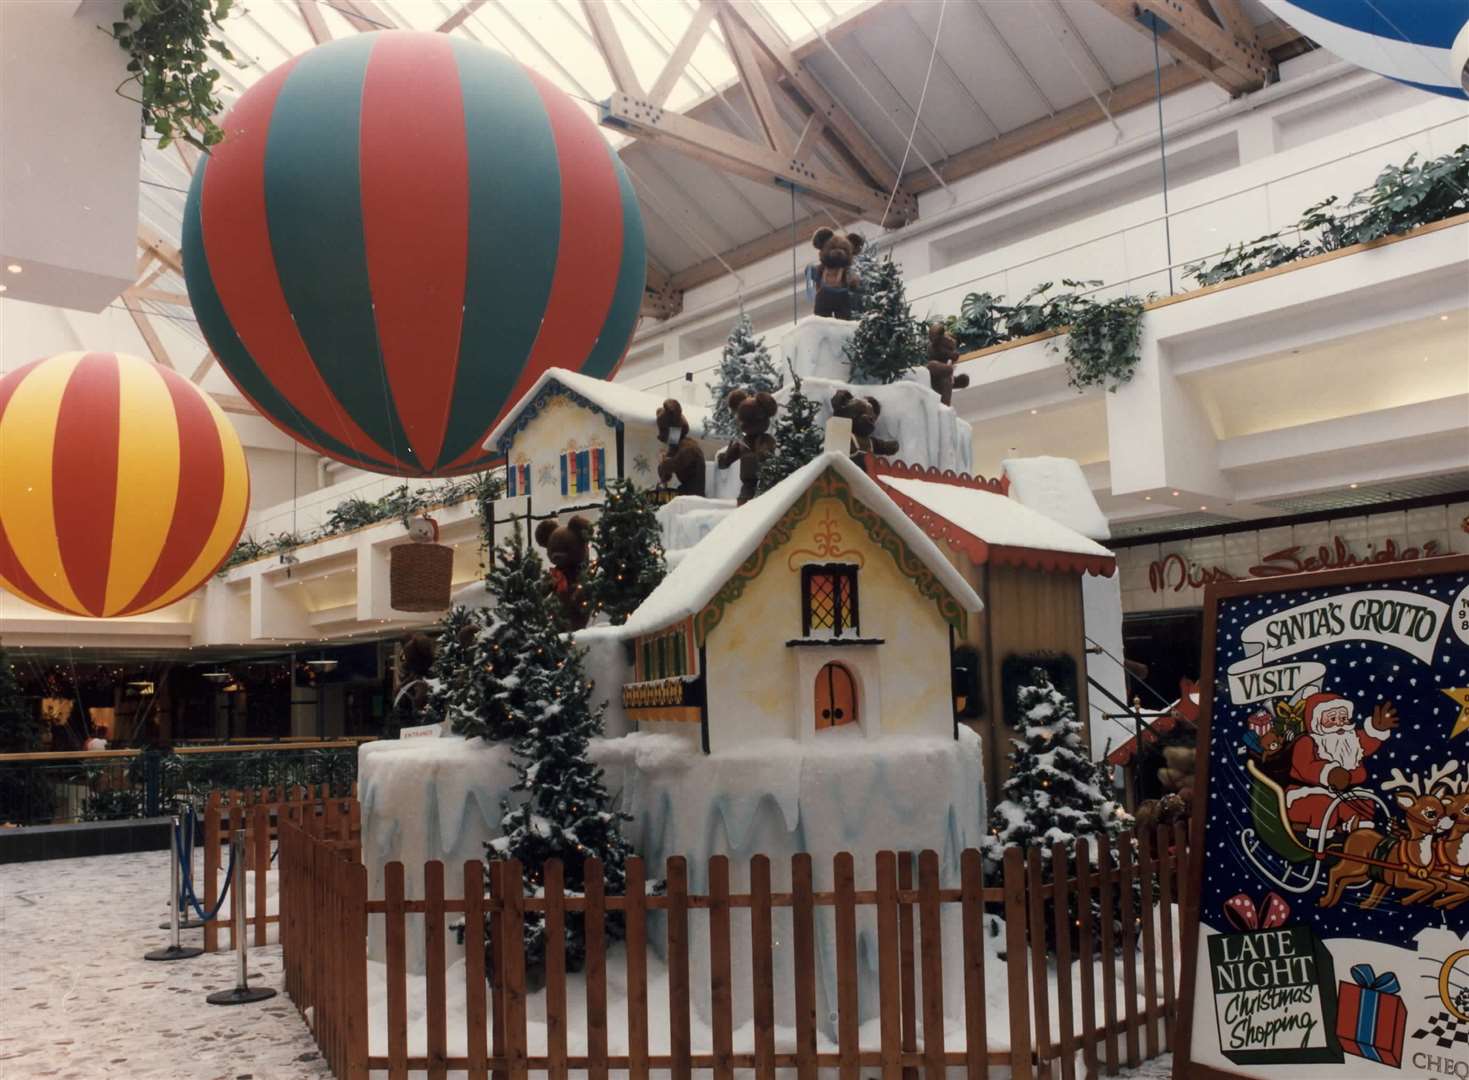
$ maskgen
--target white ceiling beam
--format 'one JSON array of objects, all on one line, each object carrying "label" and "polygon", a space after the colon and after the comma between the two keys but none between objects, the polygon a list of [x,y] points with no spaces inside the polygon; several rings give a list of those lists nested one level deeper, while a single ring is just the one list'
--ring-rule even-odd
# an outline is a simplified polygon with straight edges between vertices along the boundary
[{"label": "white ceiling beam", "polygon": [[200,384],[205,375],[210,371],[218,359],[211,350],[205,354],[190,376],[190,381],[196,385]]},{"label": "white ceiling beam", "polygon": [[667,62],[657,78],[647,96],[650,104],[660,107],[664,105],[677,83],[687,69],[693,53],[707,32],[716,12],[716,8],[712,0],[703,0],[688,26],[670,54]]},{"label": "white ceiling beam", "polygon": [[1158,30],[1158,41],[1181,61],[1234,95],[1260,88],[1276,78],[1275,63],[1259,44],[1240,43],[1188,0],[1093,0],[1150,41],[1153,35],[1152,23],[1139,17],[1146,13],[1166,25]]},{"label": "white ceiling beam", "polygon": [[141,283],[124,291],[127,298],[138,300],[146,300],[186,307],[190,306],[189,297],[185,294],[167,290],[155,289]]},{"label": "white ceiling beam", "polygon": [[643,91],[613,20],[608,0],[581,0],[581,6],[591,30],[594,42],[606,65],[617,91],[642,97]]},{"label": "white ceiling beam", "polygon": [[728,50],[741,82],[752,105],[762,134],[769,148],[784,156],[792,156],[793,144],[790,133],[776,107],[771,85],[766,76],[766,72],[757,61],[755,44],[742,23],[738,23],[731,17],[729,6],[719,4],[718,18]]},{"label": "white ceiling beam", "polygon": [[172,360],[146,314],[124,293],[123,303],[156,363],[173,370],[174,366]]},{"label": "white ceiling beam", "polygon": [[1243,46],[1265,52],[1257,28],[1240,6],[1239,0],[1207,0],[1218,20],[1225,30],[1234,37],[1235,41]]},{"label": "white ceiling beam", "polygon": [[449,33],[458,28],[484,4],[486,0],[468,0],[458,10],[448,17],[436,28],[436,32]]},{"label": "white ceiling beam", "polygon": [[318,0],[297,0],[297,6],[300,14],[315,44],[319,45],[331,40],[331,33],[318,7]]},{"label": "white ceiling beam", "polygon": [[171,270],[179,274],[183,274],[182,256],[178,248],[154,228],[141,221],[138,227],[139,245],[152,257],[162,262]]},{"label": "white ceiling beam", "polygon": [[879,187],[891,190],[897,181],[896,171],[873,141],[850,114],[801,63],[774,25],[756,5],[729,3],[725,0],[717,0],[731,16],[745,26],[779,71],[781,89],[797,103],[803,111],[817,114],[823,127],[823,135],[838,152],[855,163]]},{"label": "white ceiling beam", "polygon": [[[889,193],[832,173],[827,169],[804,163],[714,126],[671,111],[649,107],[643,100],[618,91],[603,106],[602,125],[651,141],[718,168],[764,184],[795,190],[824,202],[877,220],[889,204]],[[897,225],[916,217],[916,200],[900,191],[892,201],[887,223]]]}]

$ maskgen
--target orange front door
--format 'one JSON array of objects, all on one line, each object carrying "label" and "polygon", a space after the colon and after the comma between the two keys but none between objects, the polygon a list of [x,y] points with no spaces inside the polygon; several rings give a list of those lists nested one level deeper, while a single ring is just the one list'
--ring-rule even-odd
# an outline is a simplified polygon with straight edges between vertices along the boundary
[{"label": "orange front door", "polygon": [[857,699],[854,680],[849,670],[840,663],[833,662],[827,664],[818,672],[815,689],[815,725],[817,730],[857,722]]}]

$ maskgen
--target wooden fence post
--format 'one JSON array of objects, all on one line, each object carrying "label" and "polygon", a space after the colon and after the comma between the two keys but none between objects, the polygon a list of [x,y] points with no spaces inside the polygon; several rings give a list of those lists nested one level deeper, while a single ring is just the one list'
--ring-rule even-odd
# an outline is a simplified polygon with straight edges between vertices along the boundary
[{"label": "wooden fence post", "polygon": [[[212,911],[219,898],[219,884],[221,824],[221,800],[219,791],[213,789],[206,799],[203,871],[204,905],[207,911]],[[204,925],[204,947],[207,953],[219,950],[219,924],[217,919],[210,919]]]},{"label": "wooden fence post", "polygon": [[447,1080],[446,954],[444,898],[444,863],[439,860],[431,860],[423,866],[424,898],[424,913],[422,923],[424,938],[425,981],[427,1080]]},{"label": "wooden fence post", "polygon": [[1010,1022],[1011,1068],[1013,1080],[1029,1080],[1033,1077],[1027,945],[1026,880],[1025,864],[1019,848],[1006,848],[1003,859],[1003,879],[1006,941],[1006,959]]},{"label": "wooden fence post", "polygon": [[798,853],[791,858],[794,998],[796,1035],[797,1080],[816,1080],[816,1036],[815,947],[812,861],[809,853]]},{"label": "wooden fence post", "polygon": [[1030,848],[1026,854],[1026,872],[1029,930],[1031,950],[1030,981],[1034,1014],[1034,1041],[1037,1065],[1037,1076],[1042,1080],[1051,1078],[1051,1057],[1049,992],[1045,908],[1045,895],[1039,848]]},{"label": "wooden fence post", "polygon": [[407,1019],[406,914],[404,908],[404,867],[400,861],[387,863],[384,870],[386,989],[386,1014],[390,1080],[407,1080]]},{"label": "wooden fence post", "polygon": [[1154,829],[1148,828],[1139,831],[1138,868],[1141,890],[1140,894],[1143,946],[1144,1025],[1146,1055],[1149,1060],[1160,1054],[1158,1023],[1159,1019],[1157,975],[1157,948],[1155,927],[1154,858],[1152,849],[1156,833]]},{"label": "wooden fence post", "polygon": [[860,1073],[859,1057],[860,1039],[859,995],[856,951],[855,872],[853,856],[846,851],[835,855],[833,866],[837,998],[836,1003],[840,1080],[858,1080]]},{"label": "wooden fence post", "polygon": [[[915,934],[914,905],[900,896],[899,905],[899,968],[901,988],[901,1048],[906,1056],[917,1052],[917,997],[915,973]],[[908,894],[914,887],[913,861],[911,852],[904,851],[898,854],[898,886],[900,894]],[[903,1071],[904,1080],[916,1080],[917,1069],[905,1065]]]},{"label": "wooden fence post", "polygon": [[715,855],[708,862],[710,985],[712,1021],[713,1080],[733,1080],[733,1004],[729,862],[727,856]]},{"label": "wooden fence post", "polygon": [[591,1060],[587,1072],[588,1080],[607,1080],[608,1029],[606,1012],[607,994],[605,926],[606,918],[604,869],[599,859],[588,859],[584,867],[586,959],[585,970],[587,1032],[587,1053]]},{"label": "wooden fence post", "polygon": [[1141,1061],[1139,1041],[1139,1019],[1137,1005],[1138,980],[1137,975],[1137,925],[1133,889],[1136,880],[1133,859],[1134,833],[1126,832],[1119,839],[1119,857],[1118,884],[1122,938],[1123,990],[1125,1001],[1127,1064],[1135,1068]]},{"label": "wooden fence post", "polygon": [[666,872],[668,906],[666,913],[666,943],[669,1003],[669,1031],[672,1080],[687,1080],[691,1075],[691,1038],[689,989],[688,888],[686,863],[683,857],[674,856],[667,859]]},{"label": "wooden fence post", "polygon": [[1091,847],[1087,839],[1079,837],[1075,844],[1075,865],[1078,920],[1078,954],[1080,961],[1081,1048],[1084,1068],[1089,1078],[1097,1076],[1098,1062],[1096,1035],[1097,1022],[1095,982],[1096,954],[1093,931]]},{"label": "wooden fence post", "polygon": [[254,858],[253,901],[254,917],[254,945],[261,946],[266,945],[268,904],[267,895],[268,874],[270,869],[269,807],[263,800],[253,806],[252,823]]},{"label": "wooden fence post", "polygon": [[640,858],[627,860],[625,909],[626,969],[628,996],[627,1012],[629,1059],[629,1080],[646,1080],[648,1073],[648,1037],[646,889],[645,866]]},{"label": "wooden fence post", "polygon": [[[901,1080],[902,1031],[901,1017],[902,993],[899,970],[897,858],[893,851],[881,851],[876,858],[877,912],[880,1025],[880,1043],[883,1080]],[[969,947],[969,926],[965,926],[965,948]],[[983,996],[981,992],[981,1011],[983,1007]]]},{"label": "wooden fence post", "polygon": [[560,860],[552,859],[545,865],[543,877],[545,949],[544,956],[547,1054],[548,1058],[548,1080],[564,1080],[567,1074],[566,981],[566,963],[564,866]]},{"label": "wooden fence post", "polygon": [[945,1073],[944,1014],[943,1001],[942,940],[940,922],[938,855],[935,851],[925,850],[919,856],[919,900],[924,1052],[927,1080],[943,1080]]},{"label": "wooden fence post", "polygon": [[[974,849],[966,849],[961,856],[961,887],[967,1076],[968,1080],[988,1080],[987,1023],[985,994],[983,871],[981,853]],[[879,950],[881,954],[881,912],[879,918]],[[879,881],[879,895],[881,904],[882,885]]]},{"label": "wooden fence post", "polygon": [[1099,876],[1102,965],[1105,1059],[1107,1075],[1116,1075],[1119,1070],[1115,916],[1116,905],[1114,888],[1116,879],[1112,866],[1112,853],[1106,838],[1099,840]]},{"label": "wooden fence post", "polygon": [[[1069,872],[1068,852],[1061,843],[1053,845],[1051,862],[1053,897],[1052,914],[1055,939],[1059,1036],[1056,1046],[1062,1080],[1075,1080],[1075,1058],[1077,1046],[1074,1021],[1071,972],[1072,948],[1071,936],[1076,924],[1070,914],[1070,904],[1073,893],[1068,886]],[[1090,964],[1090,957],[1082,961]]]},{"label": "wooden fence post", "polygon": [[488,1080],[488,1062],[489,1050],[486,1008],[487,1002],[485,907],[486,878],[484,865],[479,860],[469,860],[462,865],[463,894],[465,902],[465,919],[464,942],[466,998],[466,1046],[469,1080]]},{"label": "wooden fence post", "polygon": [[[367,983],[367,868],[359,861],[346,865],[346,888],[343,930],[346,947],[343,952],[346,973],[345,998],[344,1003],[347,1021],[346,1080],[368,1080],[369,1025]],[[281,830],[283,838],[285,827],[284,822]]]},{"label": "wooden fence post", "polygon": [[763,1080],[771,1080],[775,1076],[773,940],[770,861],[764,854],[753,856],[750,867],[752,976],[755,1074]]},{"label": "wooden fence post", "polygon": [[505,941],[507,934],[507,918],[505,912],[505,861],[497,859],[490,862],[488,871],[493,909],[489,923],[490,943],[490,964],[491,1019],[493,1039],[492,1056],[498,1064],[493,1071],[494,1080],[506,1080],[508,1063],[505,996]]},{"label": "wooden fence post", "polygon": [[506,1052],[510,1080],[524,1080],[527,1075],[527,999],[524,945],[525,917],[522,864],[517,860],[508,860],[504,871],[506,930],[503,943],[506,960],[505,967]]}]

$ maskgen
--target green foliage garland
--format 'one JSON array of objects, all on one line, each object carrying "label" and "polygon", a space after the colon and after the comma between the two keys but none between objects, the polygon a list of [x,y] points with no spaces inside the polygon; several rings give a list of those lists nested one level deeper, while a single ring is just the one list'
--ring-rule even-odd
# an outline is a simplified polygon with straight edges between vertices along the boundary
[{"label": "green foliage garland", "polygon": [[127,69],[140,89],[144,128],[151,126],[159,137],[158,148],[165,148],[177,137],[204,151],[221,141],[225,134],[213,120],[224,106],[215,92],[220,72],[209,65],[209,51],[226,60],[235,60],[218,31],[224,18],[229,14],[233,0],[128,0],[122,10],[122,21],[113,22],[110,34],[130,56]]}]

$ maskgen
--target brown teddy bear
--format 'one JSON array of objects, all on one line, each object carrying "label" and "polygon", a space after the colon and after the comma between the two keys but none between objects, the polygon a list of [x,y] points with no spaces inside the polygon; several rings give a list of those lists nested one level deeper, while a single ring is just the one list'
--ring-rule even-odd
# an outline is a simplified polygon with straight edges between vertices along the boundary
[{"label": "brown teddy bear", "polygon": [[741,486],[737,504],[742,505],[755,497],[761,462],[774,453],[777,447],[775,440],[768,432],[771,421],[776,414],[778,406],[773,396],[767,392],[751,393],[743,388],[730,391],[726,404],[735,417],[740,433],[716,457],[717,468],[724,469],[739,461]]},{"label": "brown teddy bear", "polygon": [[890,456],[897,453],[900,444],[895,440],[876,437],[874,433],[881,410],[880,403],[873,397],[859,397],[844,389],[836,392],[831,399],[832,415],[852,420],[852,457],[858,461],[863,453],[872,453],[881,456]]},{"label": "brown teddy bear", "polygon": [[864,245],[864,239],[857,233],[842,234],[824,226],[814,233],[812,243],[819,253],[817,265],[811,269],[816,283],[814,310],[816,316],[850,320],[852,316],[852,291],[860,287],[860,277],[851,264]]},{"label": "brown teddy bear", "polygon": [[929,328],[929,347],[926,368],[929,374],[932,389],[939,394],[944,405],[951,405],[952,389],[962,389],[969,385],[969,375],[955,372],[955,365],[959,352],[956,340],[941,322],[933,322]]},{"label": "brown teddy bear", "polygon": [[682,411],[681,403],[675,399],[666,399],[656,412],[657,439],[666,446],[657,465],[657,474],[660,484],[667,485],[676,478],[678,482],[677,495],[705,496],[706,491],[705,468],[705,454],[700,444],[689,437],[690,426]]},{"label": "brown teddy bear", "polygon": [[576,514],[563,526],[550,519],[540,522],[535,531],[535,540],[546,550],[551,566],[548,575],[561,609],[563,622],[572,630],[585,628],[590,618],[591,604],[581,583],[581,578],[589,559],[588,542],[592,534],[592,524],[584,517]]}]

